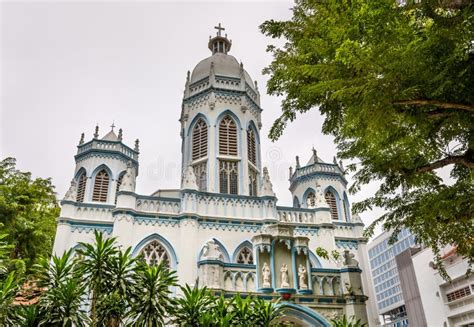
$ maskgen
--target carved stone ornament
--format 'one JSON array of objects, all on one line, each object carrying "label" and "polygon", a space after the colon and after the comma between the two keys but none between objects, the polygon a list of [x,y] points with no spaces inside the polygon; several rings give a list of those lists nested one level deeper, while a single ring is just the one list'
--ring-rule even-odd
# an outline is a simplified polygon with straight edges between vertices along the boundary
[{"label": "carved stone ornament", "polygon": [[348,250],[344,250],[344,255],[343,253],[344,260],[343,262],[344,266],[353,267],[358,267],[359,264],[357,260],[354,259],[355,255]]},{"label": "carved stone ornament", "polygon": [[131,161],[127,162],[127,167],[126,172],[122,179],[122,181],[119,188],[119,191],[123,191],[134,192],[135,190],[135,170]]},{"label": "carved stone ornament", "polygon": [[220,249],[218,244],[213,240],[209,240],[204,247],[203,256],[202,254],[202,259],[213,260],[221,260],[223,259],[223,255]]},{"label": "carved stone ornament", "polygon": [[320,184],[318,183],[316,186],[316,207],[321,208],[321,207],[325,207],[329,208],[329,204],[327,202],[322,188]]},{"label": "carved stone ornament", "polygon": [[272,184],[270,180],[270,178],[267,167],[264,167],[263,170],[263,180],[260,194],[262,195],[260,196],[275,196],[275,193],[274,193]]},{"label": "carved stone ornament", "polygon": [[198,190],[198,187],[196,177],[194,173],[194,170],[192,166],[188,166],[184,172],[183,174],[182,183],[182,189],[185,189]]},{"label": "carved stone ornament", "polygon": [[73,179],[71,182],[70,186],[64,197],[64,200],[72,201],[76,201],[77,195],[77,182]]},{"label": "carved stone ornament", "polygon": [[262,277],[263,281],[262,286],[263,288],[267,288],[271,287],[271,272],[267,262],[264,262],[262,269]]},{"label": "carved stone ornament", "polygon": [[301,264],[300,263],[298,270],[299,289],[305,290],[308,289],[307,278],[307,271],[305,267]]},{"label": "carved stone ornament", "polygon": [[288,288],[290,287],[289,280],[288,269],[287,264],[282,264],[280,271],[281,273],[281,288]]}]

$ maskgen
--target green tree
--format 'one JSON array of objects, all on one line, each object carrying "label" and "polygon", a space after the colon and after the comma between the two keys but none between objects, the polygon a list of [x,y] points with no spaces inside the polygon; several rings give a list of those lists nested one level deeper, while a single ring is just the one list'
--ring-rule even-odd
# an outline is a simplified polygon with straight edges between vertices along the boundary
[{"label": "green tree", "polygon": [[[352,161],[347,169],[356,173],[350,192],[357,192],[364,185],[374,181],[380,181],[380,187],[374,195],[354,205],[354,212],[360,212],[377,206],[387,210],[367,231],[371,234],[375,225],[382,222],[385,229],[394,231],[393,236],[406,226],[423,243],[439,254],[440,247],[453,243],[461,255],[474,259],[474,213],[473,179],[474,155],[474,43],[474,7],[463,2],[424,0],[417,4],[398,5],[395,0],[297,0],[293,10],[293,17],[288,21],[266,21],[259,28],[269,37],[286,39],[282,48],[271,46],[267,49],[274,55],[274,61],[263,71],[271,75],[267,86],[270,94],[283,96],[282,115],[275,122],[269,135],[274,141],[281,135],[287,123],[293,121],[300,114],[317,107],[324,117],[323,132],[334,135],[340,157]],[[447,183],[438,174],[442,168],[449,173],[451,180]]]},{"label": "green tree", "polygon": [[11,157],[0,161],[0,234],[7,234],[6,241],[11,245],[9,269],[24,266],[28,272],[39,257],[47,257],[51,254],[56,226],[56,219],[59,215],[59,210],[53,186],[50,179],[32,178],[31,173],[18,171],[15,167],[16,161]]},{"label": "green tree", "polygon": [[89,290],[91,294],[91,319],[93,327],[97,325],[97,304],[101,296],[105,296],[112,291],[109,284],[114,278],[111,268],[111,263],[113,259],[117,254],[118,250],[115,241],[116,239],[112,237],[108,238],[102,233],[94,230],[95,239],[93,244],[83,242],[79,243],[80,248],[77,251],[80,257],[78,261],[78,270],[83,279],[85,285]]},{"label": "green tree", "polygon": [[333,327],[366,327],[367,325],[368,324],[362,323],[360,319],[356,319],[355,316],[351,316],[348,320],[345,314],[344,316],[343,314],[342,318],[337,319],[333,319],[332,318],[331,323]]},{"label": "green tree", "polygon": [[169,270],[165,263],[161,262],[158,266],[148,266],[145,262],[140,262],[135,270],[134,279],[134,285],[131,296],[131,310],[129,315],[129,319],[132,326],[139,326],[147,327],[164,326],[170,319],[170,315],[173,311],[173,302],[171,298],[171,288],[176,286],[177,278],[174,271]]},{"label": "green tree", "polygon": [[[184,287],[180,287],[182,295],[177,298],[174,310],[174,323],[180,326],[200,326],[201,322],[201,315],[203,315],[209,320],[210,311],[215,299],[209,290],[205,287],[200,288],[197,281],[192,289],[187,283]],[[209,321],[205,324],[208,325]]]}]

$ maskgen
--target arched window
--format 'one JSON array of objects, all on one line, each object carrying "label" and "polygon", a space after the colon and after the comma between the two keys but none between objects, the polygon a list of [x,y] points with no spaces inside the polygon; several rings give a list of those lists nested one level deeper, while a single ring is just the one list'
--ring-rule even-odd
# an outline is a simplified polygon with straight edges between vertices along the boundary
[{"label": "arched window", "polygon": [[109,185],[109,175],[105,169],[102,169],[96,176],[95,178],[93,192],[92,200],[94,201],[101,202],[107,202],[107,198]]},{"label": "arched window", "polygon": [[167,267],[170,267],[170,257],[164,246],[158,241],[154,240],[144,247],[140,252],[143,257],[145,261],[148,265],[157,265],[164,262]]},{"label": "arched window", "polygon": [[315,208],[316,206],[316,197],[314,192],[310,191],[307,196],[306,200],[307,208]]},{"label": "arched window", "polygon": [[237,146],[237,127],[235,121],[228,115],[221,120],[219,127],[219,154],[223,155],[236,156],[238,155]]},{"label": "arched window", "polygon": [[83,171],[78,178],[77,185],[77,192],[76,201],[79,202],[84,202],[84,199],[86,184],[87,179],[85,170]]},{"label": "arched window", "polygon": [[231,194],[238,194],[238,162],[234,161],[220,160],[219,163],[219,179],[220,193]]},{"label": "arched window", "polygon": [[208,129],[207,125],[204,120],[200,118],[196,123],[193,129],[192,138],[192,160],[196,160],[207,156],[208,138]]},{"label": "arched window", "polygon": [[125,174],[125,172],[122,172],[119,177],[116,184],[115,202],[116,204],[117,202],[117,198],[120,187],[122,183],[123,177]]},{"label": "arched window", "polygon": [[331,218],[334,220],[338,220],[338,215],[336,199],[335,195],[330,191],[327,191],[325,194],[325,198],[330,208],[330,210]]},{"label": "arched window", "polygon": [[199,191],[203,192],[207,191],[207,162],[202,162],[193,166],[193,168],[198,186]]},{"label": "arched window", "polygon": [[251,250],[247,247],[243,247],[237,256],[237,263],[242,264],[253,264],[253,254]]},{"label": "arched window", "polygon": [[256,150],[256,138],[254,130],[250,127],[249,127],[247,131],[247,145],[248,159],[252,164],[256,166],[257,165]]}]

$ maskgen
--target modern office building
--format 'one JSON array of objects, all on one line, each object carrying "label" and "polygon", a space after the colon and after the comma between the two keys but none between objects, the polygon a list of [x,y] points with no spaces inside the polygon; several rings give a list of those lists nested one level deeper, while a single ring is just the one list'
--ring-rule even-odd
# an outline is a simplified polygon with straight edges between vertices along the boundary
[{"label": "modern office building", "polygon": [[382,317],[381,321],[383,326],[391,326],[395,327],[408,326],[408,321],[396,262],[394,257],[405,250],[415,245],[415,241],[414,237],[408,230],[404,229],[399,233],[397,241],[390,246],[389,241],[392,234],[385,231],[368,244],[368,249],[373,285],[375,291],[378,314]]}]

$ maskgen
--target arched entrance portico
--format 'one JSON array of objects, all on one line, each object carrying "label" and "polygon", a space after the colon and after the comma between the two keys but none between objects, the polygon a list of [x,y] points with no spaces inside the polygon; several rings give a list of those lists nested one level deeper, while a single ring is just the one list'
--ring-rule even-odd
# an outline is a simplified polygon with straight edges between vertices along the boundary
[{"label": "arched entrance portico", "polygon": [[306,307],[292,303],[282,303],[281,305],[285,308],[283,321],[287,321],[293,323],[295,327],[331,327],[330,322],[325,319],[325,318],[314,311]]}]

